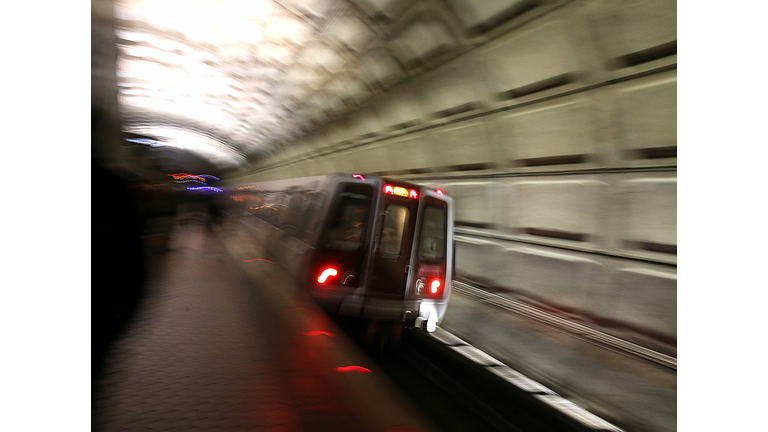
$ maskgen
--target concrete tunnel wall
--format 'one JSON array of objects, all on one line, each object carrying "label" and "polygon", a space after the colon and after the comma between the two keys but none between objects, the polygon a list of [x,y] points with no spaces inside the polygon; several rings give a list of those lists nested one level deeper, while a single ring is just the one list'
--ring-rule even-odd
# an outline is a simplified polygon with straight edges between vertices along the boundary
[{"label": "concrete tunnel wall", "polygon": [[382,9],[391,15],[387,38],[324,87],[338,92],[335,99],[306,98],[317,124],[283,151],[260,161],[234,180],[245,182],[344,172],[386,175],[444,189],[456,202],[457,275],[463,279],[584,322],[592,327],[676,354],[676,181],[676,2],[672,0],[516,1],[512,0],[400,2],[366,1],[359,4],[378,5],[375,13],[358,17],[380,26]]}]

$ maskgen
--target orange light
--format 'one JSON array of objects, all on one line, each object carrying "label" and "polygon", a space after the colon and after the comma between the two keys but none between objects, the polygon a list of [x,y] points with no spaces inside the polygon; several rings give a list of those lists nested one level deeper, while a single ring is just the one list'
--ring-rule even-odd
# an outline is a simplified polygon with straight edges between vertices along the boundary
[{"label": "orange light", "polygon": [[403,197],[408,197],[414,199],[418,199],[418,192],[413,189],[408,190],[408,189],[402,187],[389,185],[388,184],[383,187],[383,192],[387,194]]},{"label": "orange light", "polygon": [[338,273],[336,269],[332,268],[325,268],[321,273],[317,280],[318,280],[319,283],[325,283],[328,279],[328,278],[332,276],[336,276]]},{"label": "orange light", "polygon": [[170,176],[174,178],[174,180],[180,180],[193,179],[205,182],[205,179],[199,176],[197,176],[185,173],[177,173],[175,174],[168,174],[168,176]]},{"label": "orange light", "polygon": [[433,294],[437,294],[439,290],[441,283],[438,279],[434,279],[430,284],[430,292]]}]

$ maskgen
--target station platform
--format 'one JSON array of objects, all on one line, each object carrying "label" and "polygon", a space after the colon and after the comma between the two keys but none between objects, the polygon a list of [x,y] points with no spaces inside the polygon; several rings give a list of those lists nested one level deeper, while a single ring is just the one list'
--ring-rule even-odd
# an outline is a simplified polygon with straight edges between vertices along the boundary
[{"label": "station platform", "polygon": [[92,429],[102,431],[142,430],[165,431],[221,430],[310,431],[430,431],[436,428],[405,402],[405,398],[315,305],[299,294],[282,269],[268,260],[258,246],[231,238],[232,233],[226,224],[209,230],[203,225],[194,223],[174,226],[166,253],[154,255],[146,290],[135,315],[109,351],[100,375],[95,381],[92,411]]},{"label": "station platform", "polygon": [[[272,262],[262,247],[247,239],[241,223],[232,217],[210,230],[191,211],[175,221],[168,243],[151,238],[151,266],[144,296],[133,319],[111,349],[95,387],[92,411],[93,430],[105,431],[136,430],[399,431],[430,431],[439,429],[387,377],[295,284],[282,266]],[[452,293],[450,307],[438,333],[451,332],[450,337],[433,336],[459,353],[469,344],[534,381],[561,396],[627,432],[676,431],[677,370],[615,351],[536,319],[506,309],[488,292],[473,291],[459,282]]]}]

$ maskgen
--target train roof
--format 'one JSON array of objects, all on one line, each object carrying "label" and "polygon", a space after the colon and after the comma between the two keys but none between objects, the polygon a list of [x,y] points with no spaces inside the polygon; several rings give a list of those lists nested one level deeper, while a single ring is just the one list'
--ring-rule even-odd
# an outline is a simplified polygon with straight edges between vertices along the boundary
[{"label": "train roof", "polygon": [[319,184],[328,181],[332,182],[347,181],[360,181],[369,182],[373,180],[377,180],[383,183],[390,183],[399,186],[415,189],[434,189],[433,187],[395,178],[370,175],[365,175],[349,173],[335,173],[324,175],[276,180],[269,180],[252,182],[232,183],[225,187],[231,188],[254,185],[258,185],[267,188],[276,187],[276,189],[286,189],[313,183]]}]

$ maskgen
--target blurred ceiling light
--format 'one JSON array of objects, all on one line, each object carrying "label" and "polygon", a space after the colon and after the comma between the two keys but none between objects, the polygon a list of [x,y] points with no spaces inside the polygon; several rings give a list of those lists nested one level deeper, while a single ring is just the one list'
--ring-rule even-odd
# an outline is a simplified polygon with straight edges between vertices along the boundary
[{"label": "blurred ceiling light", "polygon": [[287,41],[299,45],[303,45],[309,38],[313,29],[308,25],[296,18],[285,15],[280,15],[269,22],[266,27],[266,33],[278,40]]},{"label": "blurred ceiling light", "polygon": [[[276,96],[276,87],[286,80],[287,66],[294,63],[298,52],[310,39],[317,25],[295,14],[307,12],[323,15],[333,3],[326,0],[312,0],[307,8],[302,2],[284,4],[271,0],[115,0],[116,34],[119,39],[119,53],[117,69],[120,111],[127,119],[126,129],[145,128],[164,129],[162,118],[189,119],[195,128],[209,131],[223,140],[234,141],[240,152],[218,140],[187,137],[173,139],[174,144],[209,156],[216,161],[225,160],[237,164],[244,160],[243,153],[269,150],[276,140],[268,141],[268,132],[281,130],[292,122],[292,114]],[[316,88],[324,80],[315,69],[319,67],[334,70],[341,61],[337,54],[331,50],[314,55],[309,69],[296,70],[288,82]]]},{"label": "blurred ceiling light", "polygon": [[133,134],[155,137],[164,144],[186,150],[192,151],[216,163],[224,165],[235,165],[245,163],[245,158],[226,144],[215,139],[199,133],[192,132],[188,130],[164,126],[139,126],[135,127],[126,128],[126,132],[135,133]]}]

